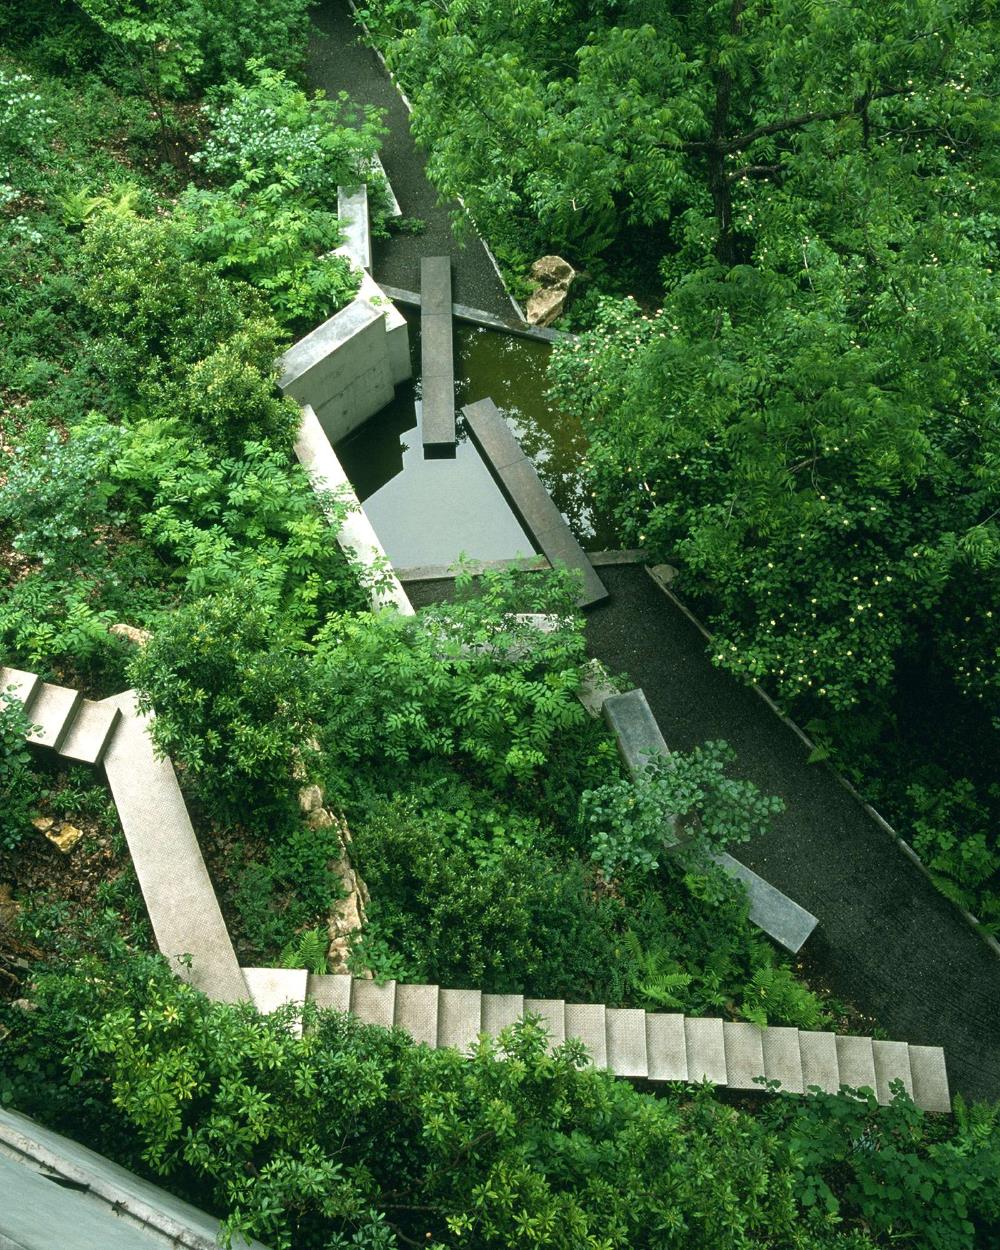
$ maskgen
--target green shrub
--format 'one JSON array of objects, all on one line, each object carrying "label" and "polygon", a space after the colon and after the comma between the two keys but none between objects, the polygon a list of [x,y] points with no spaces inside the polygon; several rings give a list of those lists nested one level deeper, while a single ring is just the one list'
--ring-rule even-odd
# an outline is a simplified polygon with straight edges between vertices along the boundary
[{"label": "green shrub", "polygon": [[15,849],[29,828],[31,815],[38,788],[30,769],[30,752],[25,738],[33,727],[19,700],[9,691],[0,689],[0,848],[9,851]]}]

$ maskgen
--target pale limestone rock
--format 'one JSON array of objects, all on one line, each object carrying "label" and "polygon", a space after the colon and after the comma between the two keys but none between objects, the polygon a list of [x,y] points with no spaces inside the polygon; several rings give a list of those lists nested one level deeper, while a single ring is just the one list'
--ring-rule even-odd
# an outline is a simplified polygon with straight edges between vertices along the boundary
[{"label": "pale limestone rock", "polygon": [[526,320],[530,324],[542,327],[548,326],[558,318],[564,310],[567,292],[564,288],[548,287],[541,287],[530,295],[526,310]]},{"label": "pale limestone rock", "polygon": [[109,633],[139,647],[145,646],[150,640],[152,636],[151,631],[121,623],[117,623],[109,627]]},{"label": "pale limestone rock", "polygon": [[54,828],[46,831],[45,835],[63,854],[68,854],[76,844],[83,836],[83,831],[67,822],[63,822],[59,827],[57,832]]},{"label": "pale limestone rock", "polygon": [[556,255],[546,255],[535,261],[530,271],[530,277],[544,287],[561,287],[567,290],[576,276],[576,272],[570,264],[562,258]]}]

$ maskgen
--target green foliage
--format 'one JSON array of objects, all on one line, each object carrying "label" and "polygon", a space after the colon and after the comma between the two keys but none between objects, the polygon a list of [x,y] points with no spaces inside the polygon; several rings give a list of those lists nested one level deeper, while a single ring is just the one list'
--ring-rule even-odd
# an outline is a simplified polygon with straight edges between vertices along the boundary
[{"label": "green foliage", "polygon": [[287,968],[304,968],[315,974],[325,974],[328,970],[327,958],[329,943],[329,938],[325,929],[321,927],[305,930],[286,946],[281,955],[281,966]]},{"label": "green foliage", "polygon": [[30,826],[30,819],[37,789],[30,768],[30,754],[25,737],[33,727],[21,703],[11,692],[0,690],[0,848],[9,851],[15,849]]},{"label": "green foliage", "polygon": [[35,89],[31,75],[10,71],[0,66],[0,152],[14,151],[31,152],[43,147],[57,122],[48,111],[42,95]]}]

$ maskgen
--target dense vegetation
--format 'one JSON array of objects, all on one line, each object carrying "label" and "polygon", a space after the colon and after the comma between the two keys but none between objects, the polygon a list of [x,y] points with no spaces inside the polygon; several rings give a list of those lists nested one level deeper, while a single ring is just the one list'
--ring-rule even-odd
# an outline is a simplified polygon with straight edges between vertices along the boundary
[{"label": "dense vegetation", "polygon": [[769,688],[911,839],[946,891],[995,929],[1000,925],[998,747],[998,561],[997,354],[998,28],[994,6],[975,2],[872,5],[733,0],[695,5],[624,0],[594,7],[569,0],[498,7],[483,0],[378,0],[363,15],[415,104],[414,123],[441,189],[461,193],[515,275],[537,254],[560,250],[592,279],[574,314],[585,335],[557,355],[553,380],[560,405],[584,418],[593,440],[588,466],[599,503],[616,516],[623,546],[638,544],[681,567],[680,590],[695,599],[714,630],[713,662]]}]

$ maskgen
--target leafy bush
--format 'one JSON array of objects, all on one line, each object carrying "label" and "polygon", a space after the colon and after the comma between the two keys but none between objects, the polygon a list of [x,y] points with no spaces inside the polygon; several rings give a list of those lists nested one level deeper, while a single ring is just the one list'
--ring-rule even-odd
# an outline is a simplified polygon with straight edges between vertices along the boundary
[{"label": "leafy bush", "polygon": [[19,700],[6,689],[0,692],[0,849],[14,850],[30,826],[30,819],[37,788],[30,770],[30,752],[25,738],[33,727]]},{"label": "leafy bush", "polygon": [[52,134],[56,122],[47,109],[42,95],[34,89],[33,79],[27,74],[16,72],[0,67],[0,151],[13,149],[25,152],[38,151]]}]

